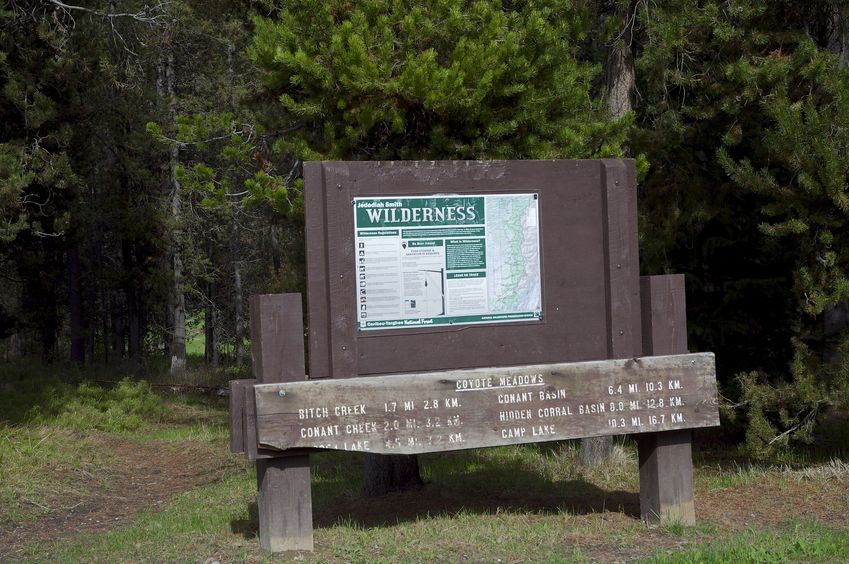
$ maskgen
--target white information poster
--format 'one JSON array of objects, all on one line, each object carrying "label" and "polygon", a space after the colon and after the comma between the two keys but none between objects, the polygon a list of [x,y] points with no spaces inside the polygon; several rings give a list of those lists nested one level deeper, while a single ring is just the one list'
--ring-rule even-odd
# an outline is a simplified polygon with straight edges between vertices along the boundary
[{"label": "white information poster", "polygon": [[354,198],[355,252],[357,280],[358,328],[364,330],[454,324],[495,323],[541,319],[541,291],[538,194],[518,194],[477,195],[455,195],[388,198],[387,197]]}]

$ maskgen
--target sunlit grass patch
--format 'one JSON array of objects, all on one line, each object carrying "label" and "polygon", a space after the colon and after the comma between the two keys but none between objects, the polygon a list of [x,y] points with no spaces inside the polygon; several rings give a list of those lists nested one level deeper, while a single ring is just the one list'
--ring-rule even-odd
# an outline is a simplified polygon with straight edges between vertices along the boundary
[{"label": "sunlit grass patch", "polygon": [[133,560],[142,561],[203,561],[211,557],[215,559],[226,553],[228,560],[238,559],[247,552],[261,553],[257,551],[251,530],[248,500],[255,494],[255,474],[250,470],[232,473],[213,486],[192,489],[175,497],[160,509],[146,510],[137,515],[133,522],[104,533],[80,535],[67,541],[54,543],[49,546],[30,546],[23,549],[23,555],[35,561],[74,562],[109,562]]},{"label": "sunlit grass patch", "polygon": [[12,522],[30,519],[68,509],[108,482],[108,468],[114,456],[104,444],[107,435],[119,436],[128,441],[197,441],[221,445],[227,435],[227,417],[222,402],[197,401],[185,396],[164,397],[152,391],[146,383],[123,379],[115,386],[102,386],[88,382],[74,382],[74,372],[55,375],[30,373],[31,365],[24,363],[14,370],[5,373],[0,405],[4,410],[0,419],[0,520]]},{"label": "sunlit grass patch", "polygon": [[697,489],[704,488],[710,490],[717,490],[730,489],[757,483],[765,479],[778,476],[791,470],[788,466],[777,466],[765,464],[751,463],[752,462],[741,464],[735,461],[721,462],[711,465],[703,465],[695,476]]},{"label": "sunlit grass patch", "polygon": [[126,438],[142,442],[162,440],[225,440],[229,435],[229,422],[226,399],[171,394],[162,396],[163,413],[159,417],[149,420],[143,425],[123,434]]},{"label": "sunlit grass patch", "polygon": [[92,488],[105,481],[101,471],[109,464],[110,456],[97,442],[72,430],[46,426],[30,427],[12,427],[0,426],[0,521],[16,521],[34,518],[58,510],[68,509],[85,497]]},{"label": "sunlit grass patch", "polygon": [[[621,446],[607,470],[573,468],[578,445],[565,443],[542,448],[536,445],[464,451],[421,456],[421,463],[428,482],[422,490],[369,499],[361,497],[362,454],[333,452],[311,455],[316,552],[273,556],[263,553],[257,538],[256,479],[253,465],[232,465],[222,472],[220,481],[179,494],[160,507],[139,513],[132,522],[105,533],[87,534],[44,546],[29,546],[23,554],[36,561],[204,561],[211,558],[221,561],[387,562],[473,561],[478,562],[566,562],[618,558],[629,559],[658,550],[658,561],[763,561],[843,559],[844,532],[784,525],[737,537],[706,521],[693,529],[674,523],[648,529],[633,513],[623,513],[620,506],[595,504],[594,500],[636,482],[636,463],[633,448]],[[222,452],[227,446],[224,437],[209,439]],[[794,541],[777,545],[769,539],[783,535]],[[750,469],[747,475],[752,479],[770,469]],[[684,549],[685,558],[675,560],[674,552]],[[626,495],[636,499],[635,490]]]},{"label": "sunlit grass patch", "polygon": [[835,458],[827,462],[799,469],[794,472],[795,477],[800,480],[823,481],[833,480],[837,481],[841,481],[844,486],[849,480],[849,462]]},{"label": "sunlit grass patch", "polygon": [[166,410],[161,397],[153,393],[146,382],[123,379],[112,389],[85,382],[75,386],[59,386],[50,388],[41,404],[33,406],[27,416],[30,422],[37,424],[50,424],[79,431],[94,430],[109,432],[123,432],[135,430],[141,427],[143,423],[160,421],[165,414]]},{"label": "sunlit grass patch", "polygon": [[811,562],[844,561],[849,558],[849,529],[833,530],[814,523],[796,526],[793,530],[750,530],[742,534],[703,543],[683,551],[666,554],[657,554],[646,562],[665,563],[683,563],[700,562],[704,563],[747,562]]},{"label": "sunlit grass patch", "polygon": [[[541,451],[532,447],[506,447],[423,457],[422,463],[432,480],[423,490],[368,500],[360,496],[362,456],[349,453],[325,453],[312,457],[313,506],[317,514],[341,512],[331,519],[318,522],[315,529],[316,552],[298,554],[296,559],[309,562],[429,562],[440,561],[511,562],[519,559],[536,562],[580,562],[589,559],[579,546],[585,542],[623,546],[646,531],[640,520],[604,511],[580,515],[557,504],[558,496],[569,492],[549,489],[553,483],[574,487],[573,476],[561,475],[562,469],[533,483],[516,482],[515,469],[526,468],[521,481],[539,465],[558,466],[549,457],[562,455],[555,450]],[[119,560],[204,561],[209,558],[225,561],[291,560],[293,555],[271,557],[263,553],[257,540],[256,480],[251,466],[233,469],[217,483],[180,494],[160,508],[143,512],[131,523],[105,533],[90,534],[47,546],[29,546],[24,554],[33,560],[110,562]],[[551,503],[540,507],[503,504],[488,499],[500,494],[500,488],[512,480],[517,500],[526,494],[539,499],[551,494]],[[368,505],[384,513],[365,523],[359,515],[348,515],[343,509]],[[504,481],[486,482],[486,477],[501,473]],[[450,502],[446,505],[427,505],[433,499]]]},{"label": "sunlit grass patch", "polygon": [[849,463],[837,458],[833,458],[827,462],[805,466],[791,466],[787,464],[773,465],[758,463],[748,463],[740,464],[735,461],[728,463],[720,463],[713,465],[703,465],[696,474],[696,487],[715,490],[730,489],[760,483],[766,480],[787,480],[820,482],[831,480],[841,481],[849,479]]}]

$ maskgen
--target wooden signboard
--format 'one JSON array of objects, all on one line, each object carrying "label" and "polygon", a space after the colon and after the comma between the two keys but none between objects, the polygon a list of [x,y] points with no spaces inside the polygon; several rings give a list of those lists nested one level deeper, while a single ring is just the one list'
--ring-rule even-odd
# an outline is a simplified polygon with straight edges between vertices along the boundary
[{"label": "wooden signboard", "polygon": [[[642,355],[635,167],[633,160],[510,161],[316,162],[304,163],[309,333],[309,378],[318,379],[495,366],[583,361],[633,357]],[[536,195],[538,241],[541,309],[539,317],[507,323],[420,325],[382,330],[361,328],[362,296],[370,302],[375,297],[367,283],[365,296],[361,295],[360,258],[369,259],[369,250],[361,248],[363,227],[360,206],[378,200],[415,209],[408,201],[422,197],[463,199],[475,210],[474,199]],[[454,239],[484,239],[489,251],[494,228],[510,228],[515,236],[525,235],[529,227],[504,215],[500,222],[490,214],[470,225],[456,214],[455,227],[475,225],[485,233],[466,231]],[[434,205],[433,215],[393,222],[384,215],[372,231],[398,229],[402,243],[418,240],[399,231],[414,228],[431,229],[441,206]],[[488,274],[499,257],[487,255],[487,268],[477,269]],[[531,244],[526,237],[516,244]],[[449,284],[447,271],[441,278]],[[394,219],[403,219],[399,210]]]},{"label": "wooden signboard", "polygon": [[267,550],[309,550],[313,547],[308,453],[315,449],[351,450],[377,454],[410,454],[608,435],[634,434],[639,450],[641,515],[647,520],[695,523],[690,428],[719,425],[713,355],[687,355],[683,275],[639,277],[635,163],[631,160],[564,161],[313,162],[304,164],[306,235],[309,378],[304,363],[301,295],[256,296],[251,304],[254,380],[236,381],[231,398],[231,449],[257,461],[260,542]]},{"label": "wooden signboard", "polygon": [[369,452],[383,454],[413,454],[628,433],[656,432],[718,425],[714,358],[710,353],[619,360],[452,371],[359,378],[334,381],[269,384],[255,386],[258,442],[263,447],[283,450],[302,447]]}]

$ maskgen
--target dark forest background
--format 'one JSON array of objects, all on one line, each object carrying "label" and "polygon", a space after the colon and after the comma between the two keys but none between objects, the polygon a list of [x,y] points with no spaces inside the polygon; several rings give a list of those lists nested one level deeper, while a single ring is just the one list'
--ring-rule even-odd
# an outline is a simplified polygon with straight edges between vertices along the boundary
[{"label": "dark forest background", "polygon": [[136,375],[167,370],[176,382],[189,365],[244,367],[249,361],[246,303],[250,294],[304,291],[302,161],[316,159],[502,159],[632,157],[638,162],[641,260],[644,274],[687,273],[690,349],[716,352],[725,411],[755,452],[766,452],[791,440],[807,441],[827,411],[849,407],[847,364],[849,317],[849,3],[842,1],[542,0],[515,1],[415,0],[306,2],[166,0],[151,4],[129,1],[5,0],[0,11],[0,354],[5,361],[31,357],[92,367],[117,366]]}]

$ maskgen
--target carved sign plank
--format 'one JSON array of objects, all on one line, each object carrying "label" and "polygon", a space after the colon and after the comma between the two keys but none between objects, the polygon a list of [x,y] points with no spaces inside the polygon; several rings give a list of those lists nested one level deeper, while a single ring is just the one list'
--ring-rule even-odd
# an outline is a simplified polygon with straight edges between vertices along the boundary
[{"label": "carved sign plank", "polygon": [[411,454],[606,435],[651,432],[719,425],[714,354],[703,353],[631,359],[436,372],[305,382],[255,385],[258,441],[262,448],[288,449],[306,447],[392,454]]}]

